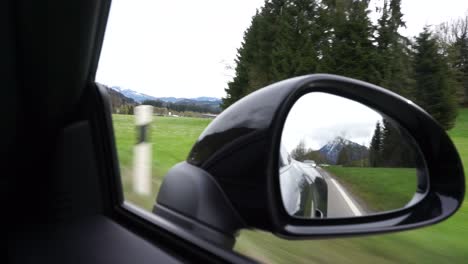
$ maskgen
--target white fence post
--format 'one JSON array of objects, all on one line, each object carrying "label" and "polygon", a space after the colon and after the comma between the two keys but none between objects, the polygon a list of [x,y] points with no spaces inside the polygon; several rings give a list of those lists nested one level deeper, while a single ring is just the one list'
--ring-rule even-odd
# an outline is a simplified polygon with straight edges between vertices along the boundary
[{"label": "white fence post", "polygon": [[142,105],[134,107],[134,111],[137,131],[137,142],[134,147],[133,174],[133,191],[142,195],[150,195],[152,187],[151,177],[152,171],[151,165],[152,161],[152,144],[148,141],[149,127],[151,123],[153,114],[153,107],[149,105]]}]

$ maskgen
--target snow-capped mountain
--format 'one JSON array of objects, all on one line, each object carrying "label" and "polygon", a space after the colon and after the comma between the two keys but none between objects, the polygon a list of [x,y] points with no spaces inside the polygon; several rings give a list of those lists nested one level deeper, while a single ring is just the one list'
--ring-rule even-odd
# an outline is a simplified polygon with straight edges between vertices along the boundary
[{"label": "snow-capped mountain", "polygon": [[141,103],[146,100],[157,100],[169,103],[178,103],[189,104],[204,105],[208,105],[219,106],[221,103],[221,99],[213,97],[205,97],[187,98],[165,97],[156,97],[138,92],[130,89],[124,89],[118,86],[114,86],[110,88],[122,94],[125,96],[134,100],[139,103]]},{"label": "snow-capped mountain", "polygon": [[337,137],[329,142],[321,148],[319,149],[319,153],[326,157],[327,160],[332,164],[336,164],[339,154],[344,147],[346,147],[350,155],[350,160],[359,160],[364,158],[368,156],[369,151],[367,147],[361,145],[341,137]]},{"label": "snow-capped mountain", "polygon": [[218,102],[222,101],[218,98],[214,97],[195,97],[197,98],[192,98],[193,100],[200,101],[216,102]]},{"label": "snow-capped mountain", "polygon": [[164,102],[177,103],[189,103],[204,102],[207,104],[218,104],[218,106],[221,102],[221,99],[213,97],[206,97],[186,98],[166,97],[157,97],[156,99]]},{"label": "snow-capped mountain", "polygon": [[130,89],[124,89],[120,87],[116,86],[114,86],[110,88],[116,91],[117,91],[125,96],[134,100],[139,103],[140,103],[146,100],[157,100],[157,98],[146,94],[140,93]]},{"label": "snow-capped mountain", "polygon": [[167,102],[174,103],[181,99],[182,98],[170,97],[159,97],[156,99],[164,102]]}]

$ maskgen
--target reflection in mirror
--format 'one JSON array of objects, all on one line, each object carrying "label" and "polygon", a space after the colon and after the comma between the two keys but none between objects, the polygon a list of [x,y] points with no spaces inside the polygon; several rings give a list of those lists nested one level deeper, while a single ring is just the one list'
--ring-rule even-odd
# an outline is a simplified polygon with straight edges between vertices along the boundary
[{"label": "reflection in mirror", "polygon": [[424,170],[415,165],[423,163],[412,137],[393,120],[360,103],[339,96],[318,92],[303,95],[294,105],[288,115],[283,129],[279,157],[279,168],[280,186],[284,208],[292,216],[306,218],[336,218],[364,216],[403,208],[412,204],[424,194],[424,188],[417,189],[418,182],[424,181]]}]

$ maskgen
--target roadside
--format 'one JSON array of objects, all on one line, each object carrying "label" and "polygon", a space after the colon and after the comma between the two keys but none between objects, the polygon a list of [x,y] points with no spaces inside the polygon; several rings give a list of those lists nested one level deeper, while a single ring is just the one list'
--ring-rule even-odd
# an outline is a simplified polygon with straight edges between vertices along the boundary
[{"label": "roadside", "polygon": [[317,167],[317,169],[323,177],[327,183],[328,191],[328,203],[327,218],[333,218],[354,217],[364,215],[366,215],[368,211],[367,207],[364,202],[350,192],[341,182],[337,180],[337,177],[323,168]]},{"label": "roadside", "polygon": [[394,210],[402,208],[413,198],[417,188],[416,168],[397,168],[375,167],[353,167],[331,166],[325,169],[333,175],[336,180],[348,190],[353,197],[366,207],[368,213],[376,213]]}]

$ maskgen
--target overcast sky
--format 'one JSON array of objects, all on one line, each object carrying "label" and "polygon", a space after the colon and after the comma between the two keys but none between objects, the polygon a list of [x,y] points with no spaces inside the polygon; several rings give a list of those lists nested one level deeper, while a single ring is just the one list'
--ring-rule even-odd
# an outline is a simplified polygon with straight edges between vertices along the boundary
[{"label": "overcast sky", "polygon": [[373,135],[375,128],[377,122],[382,120],[381,115],[368,107],[348,99],[333,95],[319,92],[314,92],[302,96],[294,105],[290,111],[287,118],[283,130],[282,143],[290,153],[298,144],[301,140],[305,142],[306,148],[310,148],[317,150],[335,138],[339,136],[362,145],[368,146]]},{"label": "overcast sky", "polygon": [[[224,97],[228,81],[232,79],[233,71],[226,66],[234,66],[234,60],[245,30],[249,27],[251,20],[257,9],[263,5],[263,0],[194,0],[177,1],[140,0],[113,0],[96,79],[100,83],[127,88],[158,97],[166,96],[185,97],[210,96]],[[468,0],[427,1],[421,0],[403,0],[402,7],[407,28],[402,30],[403,34],[408,36],[417,35],[425,24],[436,24],[464,15],[468,9]],[[375,0],[371,7],[378,3],[383,1]]]}]

